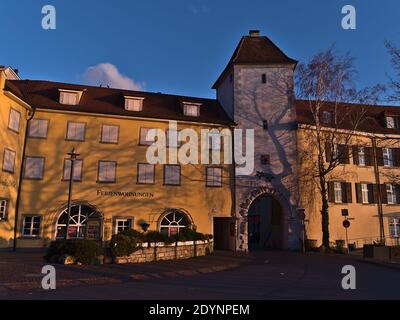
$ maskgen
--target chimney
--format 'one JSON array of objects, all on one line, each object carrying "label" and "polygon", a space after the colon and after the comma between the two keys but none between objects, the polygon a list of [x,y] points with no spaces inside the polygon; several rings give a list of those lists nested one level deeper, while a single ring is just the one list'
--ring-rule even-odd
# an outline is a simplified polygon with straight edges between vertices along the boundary
[{"label": "chimney", "polygon": [[260,35],[260,31],[258,30],[250,30],[249,33],[250,36],[253,37],[259,37]]}]

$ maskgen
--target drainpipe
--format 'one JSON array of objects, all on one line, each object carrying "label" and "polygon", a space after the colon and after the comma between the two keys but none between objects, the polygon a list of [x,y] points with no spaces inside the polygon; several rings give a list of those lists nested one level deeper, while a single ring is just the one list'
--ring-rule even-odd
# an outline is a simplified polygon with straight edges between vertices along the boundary
[{"label": "drainpipe", "polygon": [[18,185],[16,201],[14,220],[14,226],[13,247],[13,252],[16,252],[17,248],[17,233],[19,213],[20,196],[22,187],[23,174],[23,170],[25,161],[25,154],[28,135],[29,128],[29,124],[35,113],[35,109],[32,110],[34,111],[28,111],[28,115],[26,125],[24,136],[23,147],[22,151],[21,164],[20,168]]},{"label": "drainpipe", "polygon": [[380,240],[382,244],[385,239],[384,225],[383,216],[383,210],[381,196],[380,180],[379,167],[377,161],[376,140],[374,136],[372,139],[371,137],[372,144],[374,163],[374,164],[375,181],[377,185],[378,197],[378,213],[380,229]]}]

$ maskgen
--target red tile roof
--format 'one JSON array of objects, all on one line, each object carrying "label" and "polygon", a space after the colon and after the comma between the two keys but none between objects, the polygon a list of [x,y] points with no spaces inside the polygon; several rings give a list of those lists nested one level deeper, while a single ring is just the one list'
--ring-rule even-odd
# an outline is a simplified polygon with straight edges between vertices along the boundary
[{"label": "red tile roof", "polygon": [[[8,80],[4,89],[10,91],[33,107],[48,109],[74,111],[91,113],[162,119],[221,124],[226,125],[232,125],[233,123],[220,104],[216,100],[155,93],[143,92],[109,88],[35,80]],[[84,91],[81,98],[79,105],[75,106],[65,105],[59,103],[59,89]],[[144,97],[143,110],[138,112],[124,110],[124,96]],[[196,117],[185,116],[182,111],[181,102],[188,102],[201,103],[200,116]]]},{"label": "red tile roof", "polygon": [[[360,123],[357,127],[357,131],[369,133],[394,134],[400,134],[400,129],[394,129],[386,128],[384,119],[385,115],[391,115],[399,117],[400,121],[400,106],[374,105],[367,105],[347,103],[340,103],[337,107],[336,112],[339,119],[342,114],[344,118],[339,127],[342,129],[346,129],[353,130],[356,119],[360,119]],[[303,100],[295,100],[297,120],[298,124],[314,125],[315,123],[310,108],[309,101]],[[334,111],[334,103],[325,103],[321,110],[330,111]]]}]

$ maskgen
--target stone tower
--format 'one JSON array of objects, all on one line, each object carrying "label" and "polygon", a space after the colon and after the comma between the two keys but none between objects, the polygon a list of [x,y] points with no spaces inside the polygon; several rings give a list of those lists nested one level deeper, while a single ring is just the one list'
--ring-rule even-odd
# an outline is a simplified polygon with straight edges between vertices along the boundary
[{"label": "stone tower", "polygon": [[[242,37],[231,59],[213,87],[217,92],[217,98],[225,110],[237,124],[237,129],[254,129],[254,171],[248,175],[236,175],[235,192],[236,214],[237,224],[235,244],[237,250],[247,251],[249,247],[249,242],[260,241],[261,246],[285,249],[298,249],[300,242],[300,237],[297,211],[298,207],[297,129],[293,87],[293,75],[297,62],[287,56],[268,38],[260,35],[259,31],[250,31],[249,36]],[[255,222],[262,225],[256,226],[258,240],[254,240],[254,221],[261,218],[249,215],[255,213],[264,214],[260,211],[266,211],[270,212],[268,219],[264,219],[265,223]],[[262,202],[256,199],[267,199]]]}]

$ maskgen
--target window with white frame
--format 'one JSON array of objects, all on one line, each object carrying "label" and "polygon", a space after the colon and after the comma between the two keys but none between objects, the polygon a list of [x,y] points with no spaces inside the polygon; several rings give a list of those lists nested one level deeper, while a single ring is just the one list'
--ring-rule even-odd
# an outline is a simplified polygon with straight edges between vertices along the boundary
[{"label": "window with white frame", "polygon": [[386,116],[386,127],[392,129],[394,129],[398,127],[397,122],[397,118],[394,116]]},{"label": "window with white frame", "polygon": [[154,184],[155,180],[155,166],[152,164],[139,163],[138,166],[138,170],[137,183],[142,184]]},{"label": "window with white frame", "polygon": [[34,138],[47,138],[48,126],[48,120],[42,119],[32,119],[29,124],[29,137]]},{"label": "window with white frame", "polygon": [[400,236],[400,218],[398,217],[394,218],[390,218],[389,221],[389,229],[390,237],[395,238],[399,238]]},{"label": "window with white frame", "polygon": [[117,234],[123,232],[123,231],[131,229],[132,221],[132,219],[124,218],[117,218],[115,221],[115,234]]},{"label": "window with white frame", "polygon": [[334,182],[334,191],[335,203],[342,203],[342,184],[339,182]]},{"label": "window with white frame", "polygon": [[8,202],[8,200],[6,199],[0,199],[0,221],[2,220],[6,220],[7,218]]},{"label": "window with white frame", "polygon": [[37,237],[39,236],[40,228],[41,217],[39,216],[25,216],[23,220],[23,228],[22,232],[23,236],[30,237]]},{"label": "window with white frame", "polygon": [[184,103],[184,114],[185,116],[198,117],[200,114],[200,104],[196,104]]},{"label": "window with white frame", "polygon": [[181,231],[189,227],[190,225],[190,221],[186,214],[178,210],[171,210],[160,219],[160,232],[161,232],[168,235],[168,236],[172,236],[177,234]]},{"label": "window with white frame", "polygon": [[382,149],[383,153],[383,162],[385,167],[393,167],[393,150],[389,148],[384,148]]},{"label": "window with white frame", "polygon": [[3,159],[2,170],[6,172],[13,173],[14,173],[15,160],[16,156],[16,152],[6,148],[7,149],[4,149]]},{"label": "window with white frame", "polygon": [[171,148],[176,148],[180,146],[179,137],[179,131],[175,129],[167,129],[166,132],[166,138],[167,146]]},{"label": "window with white frame", "polygon": [[[81,159],[74,160],[73,180],[76,181],[81,181],[82,179],[83,165],[83,160]],[[71,160],[69,159],[65,159],[64,161],[63,180],[70,180],[71,168]]]},{"label": "window with white frame", "polygon": [[222,168],[218,167],[207,167],[206,170],[206,186],[213,187],[221,187],[222,185]]},{"label": "window with white frame", "polygon": [[86,124],[85,123],[77,122],[68,122],[67,127],[67,140],[80,141],[84,141],[85,139],[85,128]]},{"label": "window with white frame", "polygon": [[101,142],[104,143],[108,143],[117,144],[119,139],[119,126],[113,125],[108,125],[104,124],[102,125],[101,136]]},{"label": "window with white frame", "polygon": [[12,108],[10,108],[9,120],[8,127],[11,130],[17,132],[19,132],[21,113]]},{"label": "window with white frame", "polygon": [[387,200],[388,204],[396,204],[397,202],[396,190],[394,186],[391,184],[386,184],[386,186]]},{"label": "window with white frame", "polygon": [[358,150],[358,164],[361,166],[365,166],[366,164],[366,158],[365,147],[359,147]]},{"label": "window with white frame", "polygon": [[155,139],[147,139],[147,135],[150,130],[153,130],[150,128],[140,128],[140,145],[152,145],[155,141]]},{"label": "window with white frame", "polygon": [[78,105],[80,96],[78,92],[60,91],[60,104],[69,105]]},{"label": "window with white frame", "polygon": [[167,185],[180,185],[181,181],[181,167],[178,165],[165,165],[164,168],[164,184]]},{"label": "window with white frame", "polygon": [[117,163],[114,161],[99,161],[98,166],[98,182],[116,182],[116,169]]},{"label": "window with white frame", "polygon": [[143,107],[143,102],[144,98],[137,98],[129,97],[125,97],[125,109],[129,111],[135,111],[137,112],[142,111]]},{"label": "window with white frame", "polygon": [[367,204],[369,203],[369,193],[368,184],[363,184],[365,183],[361,184],[361,191],[362,199],[362,203]]},{"label": "window with white frame", "polygon": [[43,179],[45,158],[41,157],[33,157],[27,156],[25,159],[24,178],[29,179]]},{"label": "window with white frame", "polygon": [[207,143],[208,149],[215,150],[221,150],[221,142],[222,136],[220,132],[218,132],[210,131],[207,135]]}]

